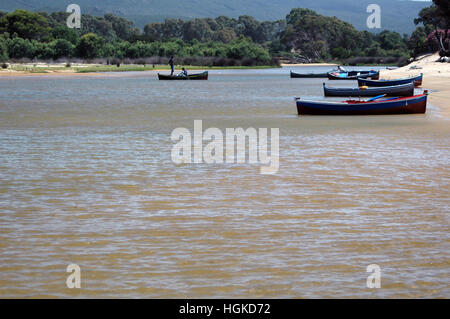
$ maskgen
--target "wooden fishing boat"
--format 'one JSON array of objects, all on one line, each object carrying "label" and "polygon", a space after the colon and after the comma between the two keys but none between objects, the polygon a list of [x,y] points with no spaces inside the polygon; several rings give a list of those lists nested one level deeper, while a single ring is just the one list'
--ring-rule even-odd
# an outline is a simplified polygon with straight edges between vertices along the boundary
[{"label": "wooden fishing boat", "polygon": [[159,80],[208,80],[208,71],[206,71],[201,73],[195,74],[188,74],[188,77],[175,75],[166,75],[158,73],[158,76]]},{"label": "wooden fishing boat", "polygon": [[384,95],[389,96],[414,96],[414,84],[411,82],[406,84],[394,86],[380,87],[369,87],[345,88],[339,88],[329,87],[323,82],[324,94],[326,96],[339,96],[343,97],[374,96]]},{"label": "wooden fishing boat", "polygon": [[425,113],[428,94],[426,90],[425,93],[420,95],[409,97],[382,98],[382,96],[363,101],[359,100],[350,100],[338,102],[324,101],[309,101],[296,98],[297,109],[299,115],[303,115],[307,114],[314,115],[370,115],[393,114],[404,114]]},{"label": "wooden fishing boat", "polygon": [[327,76],[329,80],[356,80],[359,78],[369,78],[374,79],[374,80],[379,78],[379,71],[372,70],[370,71],[348,71],[350,72],[336,71],[328,72]]},{"label": "wooden fishing boat", "polygon": [[297,73],[290,71],[290,77],[293,78],[327,78],[327,73],[311,73],[305,74]]},{"label": "wooden fishing boat", "polygon": [[404,79],[388,80],[371,80],[359,78],[358,80],[358,84],[359,86],[380,87],[392,86],[405,84],[413,82],[416,87],[422,85],[423,73],[421,75],[414,77]]}]

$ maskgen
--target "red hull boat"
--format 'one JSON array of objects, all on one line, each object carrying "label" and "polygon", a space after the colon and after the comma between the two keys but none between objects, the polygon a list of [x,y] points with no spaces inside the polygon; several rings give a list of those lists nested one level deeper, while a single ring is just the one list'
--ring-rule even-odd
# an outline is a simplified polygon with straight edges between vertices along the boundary
[{"label": "red hull boat", "polygon": [[340,102],[318,101],[309,101],[297,99],[297,109],[299,115],[309,114],[310,115],[370,115],[393,114],[406,114],[425,113],[428,94],[426,90],[424,94],[410,97],[379,99],[371,99],[366,101],[354,100],[349,100]]}]

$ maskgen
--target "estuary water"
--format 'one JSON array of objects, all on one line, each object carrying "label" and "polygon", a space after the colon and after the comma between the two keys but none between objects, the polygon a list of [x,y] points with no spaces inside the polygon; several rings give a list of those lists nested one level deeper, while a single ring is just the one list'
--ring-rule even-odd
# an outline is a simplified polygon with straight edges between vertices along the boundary
[{"label": "estuary water", "polygon": [[[450,121],[432,104],[424,115],[332,117],[298,116],[293,96],[323,100],[322,82],[327,79],[289,79],[289,69],[300,72],[325,72],[329,68],[283,68],[264,70],[211,70],[209,81],[158,81],[154,72],[84,76],[36,76],[0,79],[0,297],[44,298],[48,297],[147,298],[420,298],[450,298],[450,227]],[[194,131],[194,120],[203,120],[203,128],[279,128],[279,172],[273,175],[261,175],[259,164],[175,164],[171,158],[171,131],[181,127]],[[66,285],[68,264],[78,264],[81,270],[81,289],[69,289]],[[367,265],[378,264],[381,270],[381,289],[367,289]],[[354,82],[334,81],[333,86],[352,86]]]}]

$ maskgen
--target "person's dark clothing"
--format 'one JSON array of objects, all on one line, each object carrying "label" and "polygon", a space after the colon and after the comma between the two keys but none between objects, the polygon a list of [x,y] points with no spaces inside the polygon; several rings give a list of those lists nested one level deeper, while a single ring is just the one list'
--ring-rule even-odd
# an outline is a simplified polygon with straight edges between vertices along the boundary
[{"label": "person's dark clothing", "polygon": [[169,64],[171,68],[171,75],[173,75],[174,71],[174,62],[173,58],[170,58],[169,63]]}]

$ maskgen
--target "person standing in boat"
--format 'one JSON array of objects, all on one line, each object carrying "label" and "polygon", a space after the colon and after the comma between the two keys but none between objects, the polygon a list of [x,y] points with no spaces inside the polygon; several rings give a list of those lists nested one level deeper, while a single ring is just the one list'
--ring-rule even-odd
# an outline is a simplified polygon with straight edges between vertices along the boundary
[{"label": "person standing in boat", "polygon": [[171,56],[168,64],[170,65],[171,69],[171,75],[173,75],[174,71],[174,58],[175,57]]}]

